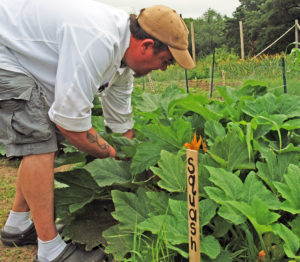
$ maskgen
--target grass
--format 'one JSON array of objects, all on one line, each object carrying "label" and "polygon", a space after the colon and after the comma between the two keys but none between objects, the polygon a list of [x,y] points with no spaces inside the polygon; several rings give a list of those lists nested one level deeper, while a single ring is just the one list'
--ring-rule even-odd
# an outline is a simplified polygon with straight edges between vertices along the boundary
[{"label": "grass", "polygon": [[[19,160],[9,160],[3,157],[0,161],[0,223],[0,229],[4,226],[5,222],[12,207],[14,199],[17,174],[18,164],[19,166]],[[33,245],[26,246],[22,247],[5,247],[0,240],[0,262],[29,262],[33,261],[33,258],[37,252],[37,247]],[[57,171],[62,171],[67,170],[73,165],[68,165],[55,169]]]},{"label": "grass", "polygon": [[[9,160],[2,158],[4,159],[0,159],[0,202],[1,206],[0,213],[0,229],[4,226],[8,215],[12,207],[13,202],[15,193],[15,186],[17,174],[17,170],[18,162],[17,160]],[[36,246],[14,247],[6,247],[0,241],[0,262],[18,262],[22,261],[23,262],[32,261],[35,254],[36,254],[37,250]]]}]

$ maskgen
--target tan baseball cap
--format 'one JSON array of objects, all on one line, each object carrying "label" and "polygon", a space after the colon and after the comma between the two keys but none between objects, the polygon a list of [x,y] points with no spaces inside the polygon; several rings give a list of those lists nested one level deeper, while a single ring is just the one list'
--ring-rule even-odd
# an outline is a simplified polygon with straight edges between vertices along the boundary
[{"label": "tan baseball cap", "polygon": [[195,67],[195,64],[188,50],[188,36],[189,32],[183,20],[176,12],[176,11],[168,7],[161,5],[156,5],[141,10],[141,11],[137,18],[139,24],[145,32],[159,40],[168,46],[169,49],[174,58],[178,63],[181,67],[188,69]]}]

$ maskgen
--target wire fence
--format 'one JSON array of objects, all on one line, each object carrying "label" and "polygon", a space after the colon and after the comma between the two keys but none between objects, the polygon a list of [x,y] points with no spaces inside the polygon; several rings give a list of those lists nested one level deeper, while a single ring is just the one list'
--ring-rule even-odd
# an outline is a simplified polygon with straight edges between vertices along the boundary
[{"label": "wire fence", "polygon": [[176,65],[169,67],[167,71],[163,72],[158,71],[154,71],[148,76],[148,80],[144,78],[142,80],[136,80],[136,85],[142,85],[146,92],[151,85],[151,92],[158,92],[170,85],[176,85],[180,87],[185,88],[187,92],[198,93],[208,93],[210,97],[214,97],[214,91],[217,86],[229,85],[234,87],[238,87],[242,86],[244,82],[250,79],[260,80],[265,82],[269,88],[269,91],[277,93],[283,92],[300,95],[300,49],[298,49],[299,42],[291,43],[296,46],[291,54],[282,53],[274,55],[265,55],[264,52],[269,48],[274,45],[295,27],[295,38],[298,42],[298,29],[300,30],[298,20],[296,20],[294,25],[290,28],[258,54],[251,58],[244,59],[240,59],[238,55],[224,51],[223,49],[214,49],[212,53],[204,59],[198,60],[195,68],[191,70],[185,70]]},{"label": "wire fence", "polygon": [[[197,62],[196,68],[187,71],[188,85],[187,89],[185,70],[181,68],[177,65],[169,67],[165,72],[157,71],[153,71],[148,78],[140,79],[136,79],[136,85],[140,86],[147,92],[159,92],[167,87],[171,85],[177,85],[178,87],[186,89],[187,92],[194,93],[199,93],[214,97],[217,96],[215,91],[217,86],[223,86],[225,85],[240,88],[246,80],[258,80],[265,82],[271,92],[279,93],[283,92],[285,87],[287,93],[300,95],[300,53],[298,58],[292,54],[288,55],[282,54],[272,55],[263,55],[257,58],[243,60],[230,58],[220,59],[218,55],[218,50],[216,50],[216,55],[215,59],[214,70],[212,70],[213,62],[213,55],[209,56],[204,60]],[[152,84],[149,83],[149,77],[151,78]],[[284,69],[282,62],[284,58]]]}]

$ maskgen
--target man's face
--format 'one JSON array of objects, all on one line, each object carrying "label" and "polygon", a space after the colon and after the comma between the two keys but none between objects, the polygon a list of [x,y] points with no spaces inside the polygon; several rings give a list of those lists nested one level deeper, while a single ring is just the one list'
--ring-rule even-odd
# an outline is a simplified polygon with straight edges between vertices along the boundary
[{"label": "man's face", "polygon": [[152,53],[153,54],[148,56],[143,59],[138,60],[135,64],[131,66],[131,69],[135,72],[134,76],[137,77],[141,77],[146,75],[152,71],[152,70],[156,70],[159,69],[163,71],[165,71],[169,65],[174,63],[174,60],[169,50],[165,50],[158,53],[156,54],[155,55],[153,51]]}]

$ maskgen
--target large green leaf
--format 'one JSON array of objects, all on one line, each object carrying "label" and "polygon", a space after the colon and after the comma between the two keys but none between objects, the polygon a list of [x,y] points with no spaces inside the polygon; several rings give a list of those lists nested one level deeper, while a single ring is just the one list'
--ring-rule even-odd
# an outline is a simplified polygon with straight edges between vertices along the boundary
[{"label": "large green leaf", "polygon": [[101,190],[91,175],[86,169],[82,168],[77,168],[72,170],[63,172],[59,172],[55,173],[55,180],[56,180],[67,185],[71,187],[76,187],[83,188],[89,190],[96,191]]},{"label": "large green leaf", "polygon": [[137,109],[143,112],[151,112],[156,111],[159,107],[160,109],[160,99],[161,95],[159,94],[148,93],[144,92],[145,93],[142,93],[138,100],[135,101],[135,109]]},{"label": "large green leaf", "polygon": [[212,236],[205,236],[201,241],[200,248],[200,252],[207,255],[208,256],[212,259],[216,259],[220,253],[221,251],[221,247],[218,241]]},{"label": "large green leaf", "polygon": [[297,215],[295,219],[290,222],[289,223],[289,224],[291,227],[292,232],[296,235],[297,235],[297,236],[300,242],[300,215]]},{"label": "large green leaf", "polygon": [[142,112],[151,112],[155,111],[160,108],[163,108],[165,113],[167,113],[168,107],[171,102],[184,97],[187,95],[183,92],[183,90],[176,87],[168,87],[164,92],[163,94],[142,93],[139,98],[139,99],[135,101],[135,109],[136,109]]},{"label": "large green leaf", "polygon": [[293,214],[300,214],[300,196],[299,192],[300,182],[300,170],[299,166],[294,165],[290,165],[288,168],[288,172],[284,176],[285,183],[278,182],[274,182],[274,185],[278,191],[285,200],[282,204],[280,209],[282,209],[289,212]]},{"label": "large green leaf", "polygon": [[283,94],[279,96],[277,100],[277,104],[276,113],[278,114],[282,114],[287,115],[288,118],[299,117],[300,115],[300,101],[299,96],[288,94]]},{"label": "large green leaf", "polygon": [[232,198],[228,198],[222,190],[216,187],[212,187],[208,186],[207,187],[203,187],[210,199],[221,205],[218,211],[218,215],[227,220],[232,222],[233,224],[238,225],[244,222],[245,221],[245,217],[237,210],[230,205],[229,206],[228,201]]},{"label": "large green leaf", "polygon": [[107,158],[103,159],[96,159],[91,162],[83,168],[88,171],[91,175],[99,187],[102,187],[114,185],[125,185],[131,182],[133,178],[130,172],[130,163],[126,161],[119,161],[112,158]]},{"label": "large green leaf", "polygon": [[186,192],[186,182],[185,163],[182,158],[180,153],[176,155],[162,149],[160,161],[158,163],[159,168],[155,167],[150,168],[156,176],[157,175],[161,180],[157,183],[160,187],[170,192]]},{"label": "large green leaf", "polygon": [[[232,256],[230,252],[226,250],[221,250],[221,251],[218,257],[214,259],[208,260],[210,261],[209,262],[227,262],[232,262]],[[207,262],[209,261],[207,261],[203,260],[201,261],[206,262]]]},{"label": "large green leaf", "polygon": [[222,116],[208,109],[205,105],[208,104],[208,100],[206,97],[199,95],[193,95],[189,94],[189,95],[182,99],[178,99],[178,100],[172,102],[169,107],[169,115],[173,115],[176,110],[182,110],[183,112],[187,112],[189,111],[194,112],[201,115],[204,119],[209,120],[219,120],[223,117]]},{"label": "large green leaf", "polygon": [[212,182],[223,190],[228,200],[241,200],[241,198],[243,191],[243,184],[239,177],[237,175],[222,168],[206,167],[209,170],[210,174],[210,181],[213,181]]},{"label": "large green leaf", "polygon": [[99,199],[106,195],[104,188],[100,188],[90,174],[86,170],[81,168],[78,168],[70,171],[62,172],[55,173],[55,179],[60,182],[69,186],[62,188],[55,188],[55,205],[56,217],[63,218],[71,213],[75,212],[94,200]]},{"label": "large green leaf", "polygon": [[60,219],[64,219],[69,216],[72,212],[74,212],[83,207],[94,200],[98,196],[93,193],[93,191],[84,188],[73,186],[75,187],[70,187],[55,189],[55,213],[56,217]]},{"label": "large green leaf", "polygon": [[187,201],[174,200],[170,199],[169,204],[172,215],[166,213],[155,216],[152,216],[142,222],[138,224],[138,228],[143,231],[149,231],[155,234],[162,234],[165,239],[169,242],[174,245],[188,243],[188,233],[187,210]]},{"label": "large green leaf", "polygon": [[[76,150],[77,151],[69,152],[64,152],[63,154],[59,154],[59,155],[55,157],[55,163],[54,161],[55,167],[64,166],[62,165],[76,164],[80,163],[85,164],[86,162],[86,158],[87,154],[83,152]],[[64,148],[68,150],[68,149],[73,150],[72,147],[71,147]]]},{"label": "large green leaf", "polygon": [[187,95],[183,89],[179,88],[176,85],[175,87],[169,86],[162,95],[161,98],[161,107],[165,110],[163,111],[168,112],[169,107],[171,106],[172,102],[183,98],[187,96]]},{"label": "large green leaf", "polygon": [[117,222],[111,217],[110,213],[113,209],[112,201],[94,201],[83,208],[80,212],[76,214],[71,224],[67,224],[64,226],[62,234],[65,240],[71,239],[73,243],[85,244],[85,250],[90,250],[97,246],[101,244],[105,244],[105,240],[102,236],[102,232],[107,229],[113,225]]},{"label": "large green leaf", "polygon": [[161,234],[166,241],[174,245],[185,243],[188,243],[188,226],[187,221],[183,220],[178,220],[173,216],[171,216],[166,214],[164,215],[152,216],[144,221],[138,224],[138,228],[143,231],[149,231],[157,235]]},{"label": "large green leaf", "polygon": [[300,129],[300,118],[295,118],[297,119],[292,119],[285,122],[281,125],[281,127],[287,130],[291,130]]},{"label": "large green leaf", "polygon": [[178,221],[186,221],[187,224],[188,214],[188,210],[187,201],[171,199],[171,197],[169,200],[169,204],[170,210],[172,214],[176,219]]},{"label": "large green leaf", "polygon": [[[266,88],[266,87],[261,85],[258,83],[248,83],[243,86],[242,89],[238,90],[234,88],[228,86],[218,87],[217,89],[223,98],[225,103],[225,107],[220,111],[225,119],[229,119],[232,121],[241,121],[242,111],[245,101],[250,100],[254,100],[254,96],[255,97],[262,94]],[[209,108],[211,108],[210,105]]]},{"label": "large green leaf", "polygon": [[156,164],[160,158],[160,153],[163,148],[161,144],[157,142],[156,143],[148,142],[144,142],[146,143],[142,143],[137,146],[137,150],[135,155],[133,158],[130,168],[132,173],[136,175],[143,172],[145,170],[147,170],[152,166]]},{"label": "large green leaf", "polygon": [[274,125],[273,123],[264,119],[260,117],[255,117],[251,119],[251,126],[253,130],[253,138],[258,139],[265,136],[269,131],[273,129]]},{"label": "large green leaf", "polygon": [[238,210],[244,215],[248,218],[259,234],[263,234],[263,233],[272,231],[271,225],[275,222],[277,221],[280,216],[279,214],[270,211],[263,201],[259,198],[255,196],[252,201],[250,205],[244,202],[232,201],[227,202]]},{"label": "large green leaf", "polygon": [[226,136],[225,128],[223,127],[221,123],[220,123],[216,121],[210,120],[205,123],[205,134],[209,137],[212,142],[214,142],[218,139],[220,139]]},{"label": "large green leaf", "polygon": [[244,182],[242,194],[241,199],[246,202],[246,203],[251,204],[254,198],[254,197],[258,197],[261,200],[266,204],[268,208],[273,209],[279,209],[280,207],[280,202],[276,196],[270,191],[268,190],[261,180],[259,180],[257,175],[252,170],[247,176]]},{"label": "large green leaf", "polygon": [[243,112],[253,117],[256,116],[263,114],[261,113],[266,113],[270,115],[276,112],[276,98],[273,94],[269,93],[265,95],[257,98],[257,99],[253,101],[247,100],[249,101],[245,101],[245,104],[243,108]]},{"label": "large green leaf", "polygon": [[224,167],[230,170],[241,169],[254,169],[254,164],[252,159],[249,159],[249,156],[246,143],[245,141],[241,141],[236,131],[232,130],[227,133],[227,135],[223,139],[219,139],[210,147],[209,153],[213,159]]},{"label": "large green leaf", "polygon": [[220,164],[219,164],[212,159],[209,154],[205,153],[206,154],[201,154],[201,153],[197,156],[199,156],[199,166],[198,170],[199,174],[199,194],[205,196],[205,191],[204,189],[205,187],[213,185],[213,183],[209,180],[210,174],[208,170],[207,171],[206,166],[220,167]]},{"label": "large green leaf", "polygon": [[131,230],[120,228],[119,224],[116,225],[111,227],[103,232],[103,236],[107,242],[109,246],[106,246],[105,251],[107,254],[113,254],[115,260],[118,261],[122,261],[124,260],[124,256],[132,249],[133,242],[134,240],[134,236]]},{"label": "large green leaf", "polygon": [[211,222],[212,225],[214,225],[213,231],[213,235],[217,238],[220,238],[226,236],[226,235],[229,231],[231,229],[232,225],[229,220],[226,220],[224,219],[220,216],[215,216],[213,220]]},{"label": "large green leaf", "polygon": [[192,132],[190,123],[181,119],[177,119],[173,122],[172,122],[170,126],[162,125],[164,124],[156,125],[151,125],[145,126],[142,130],[142,131],[145,135],[147,137],[153,142],[160,142],[162,145],[166,150],[176,150],[176,151],[181,148],[184,144],[191,136]]},{"label": "large green leaf", "polygon": [[102,116],[92,116],[92,125],[95,129],[97,133],[102,132],[106,131],[105,130],[104,117]]},{"label": "large green leaf", "polygon": [[120,227],[126,229],[131,229],[133,233],[136,225],[149,218],[149,214],[153,211],[150,200],[147,196],[145,190],[140,187],[136,194],[127,192],[123,192],[116,190],[111,191],[113,202],[114,202],[115,210],[112,214],[113,217],[120,222]]},{"label": "large green leaf", "polygon": [[267,92],[267,85],[265,82],[256,80],[248,80],[244,82],[242,88],[238,91],[240,96],[253,96],[256,98],[259,96],[265,95]]},{"label": "large green leaf", "polygon": [[204,199],[206,200],[201,200],[199,203],[199,210],[200,222],[200,226],[202,227],[210,223],[212,219],[216,214],[217,207],[216,203],[209,199]]},{"label": "large green leaf", "polygon": [[274,185],[274,182],[282,182],[283,180],[283,175],[288,172],[287,171],[289,165],[292,164],[297,164],[298,162],[298,153],[296,152],[289,152],[285,153],[277,154],[269,150],[263,153],[263,157],[265,158],[265,162],[260,162],[259,160],[256,164],[256,165],[258,169],[258,176],[271,188],[273,192],[276,192],[276,189]]},{"label": "large green leaf", "polygon": [[[241,201],[246,203],[251,204],[255,196],[261,200],[266,204],[268,208],[273,209],[279,209],[280,205],[279,201],[265,186],[257,177],[253,171],[248,174],[243,184],[241,180],[237,175],[223,169],[222,168],[206,167],[210,173],[210,180],[221,189],[226,194],[219,193],[218,201],[230,200]],[[216,189],[213,190],[216,191]]]},{"label": "large green leaf", "polygon": [[218,215],[226,220],[227,220],[234,224],[235,225],[239,225],[245,222],[246,221],[246,217],[239,211],[235,208],[231,206],[230,205],[228,202],[226,202],[219,208],[218,213]]},{"label": "large green leaf", "polygon": [[[170,199],[169,204],[172,215],[168,215],[168,214],[156,216],[152,216],[144,221],[138,225],[138,228],[144,231],[149,231],[155,234],[162,234],[167,241],[173,245],[188,243],[188,225],[187,202],[185,201],[174,200]],[[215,214],[216,210],[216,205],[210,200],[203,200],[199,202],[200,218],[200,222],[202,226],[207,225]],[[220,252],[220,246],[217,240],[213,236],[203,237],[203,239],[201,242],[201,252],[207,255],[212,258],[216,258]]]},{"label": "large green leaf", "polygon": [[142,143],[137,146],[137,150],[135,155],[133,158],[131,166],[131,170],[135,175],[145,170],[149,169],[150,166],[155,165],[160,158],[160,154],[161,150],[166,150],[170,152],[176,152],[183,147],[184,143],[190,139],[192,134],[192,129],[190,123],[181,119],[177,119],[168,126],[161,124],[153,125],[155,124],[145,126],[141,129],[145,136],[149,138],[149,142]]},{"label": "large green leaf", "polygon": [[153,192],[151,191],[147,191],[146,194],[147,196],[150,200],[151,205],[153,209],[153,213],[150,214],[148,214],[152,216],[161,214],[165,214],[168,207],[168,203],[170,196],[170,194],[164,191]]},{"label": "large green leaf", "polygon": [[175,251],[179,254],[184,258],[188,259],[189,258],[189,254],[187,248],[186,249],[183,245],[182,249],[180,246],[176,246],[169,244],[171,243],[166,243],[166,247],[170,250],[174,250]]},{"label": "large green leaf", "polygon": [[275,234],[279,235],[280,238],[284,240],[284,250],[286,254],[289,258],[293,258],[297,259],[298,262],[300,258],[300,256],[299,256],[296,255],[298,250],[299,250],[300,244],[298,237],[289,229],[285,226],[282,224],[277,223],[272,226],[272,229]]},{"label": "large green leaf", "polygon": [[235,103],[235,102],[239,100],[240,96],[238,90],[229,86],[218,86],[216,89],[220,94],[223,98],[226,104],[226,105],[230,105]]},{"label": "large green leaf", "polygon": [[[220,188],[209,187],[205,187],[205,190],[211,199],[220,204],[221,206],[218,213],[222,217],[231,221],[235,224],[239,224],[244,222],[244,216],[252,217],[253,223],[259,224],[254,219],[260,220],[257,216],[255,208],[252,210],[254,198],[258,198],[260,203],[260,201],[265,205],[267,210],[271,208],[278,209],[280,205],[279,201],[272,194],[263,184],[262,182],[258,180],[254,172],[251,172],[247,177],[244,184],[237,175],[223,169],[222,168],[206,167],[210,173],[210,180]],[[241,203],[239,207],[237,203]]]},{"label": "large green leaf", "polygon": [[120,159],[132,158],[134,155],[136,151],[136,147],[138,143],[139,142],[135,139],[129,139],[119,134],[109,134],[102,137],[106,140],[106,141],[116,149],[117,153],[117,157]]},{"label": "large green leaf", "polygon": [[259,97],[254,101],[246,101],[243,110],[245,113],[251,116],[259,116],[264,112],[270,115],[275,114],[279,114],[287,116],[285,118],[299,117],[300,113],[300,101],[298,96],[284,94],[279,97],[274,97],[276,96],[270,93],[267,93],[266,95]]}]

